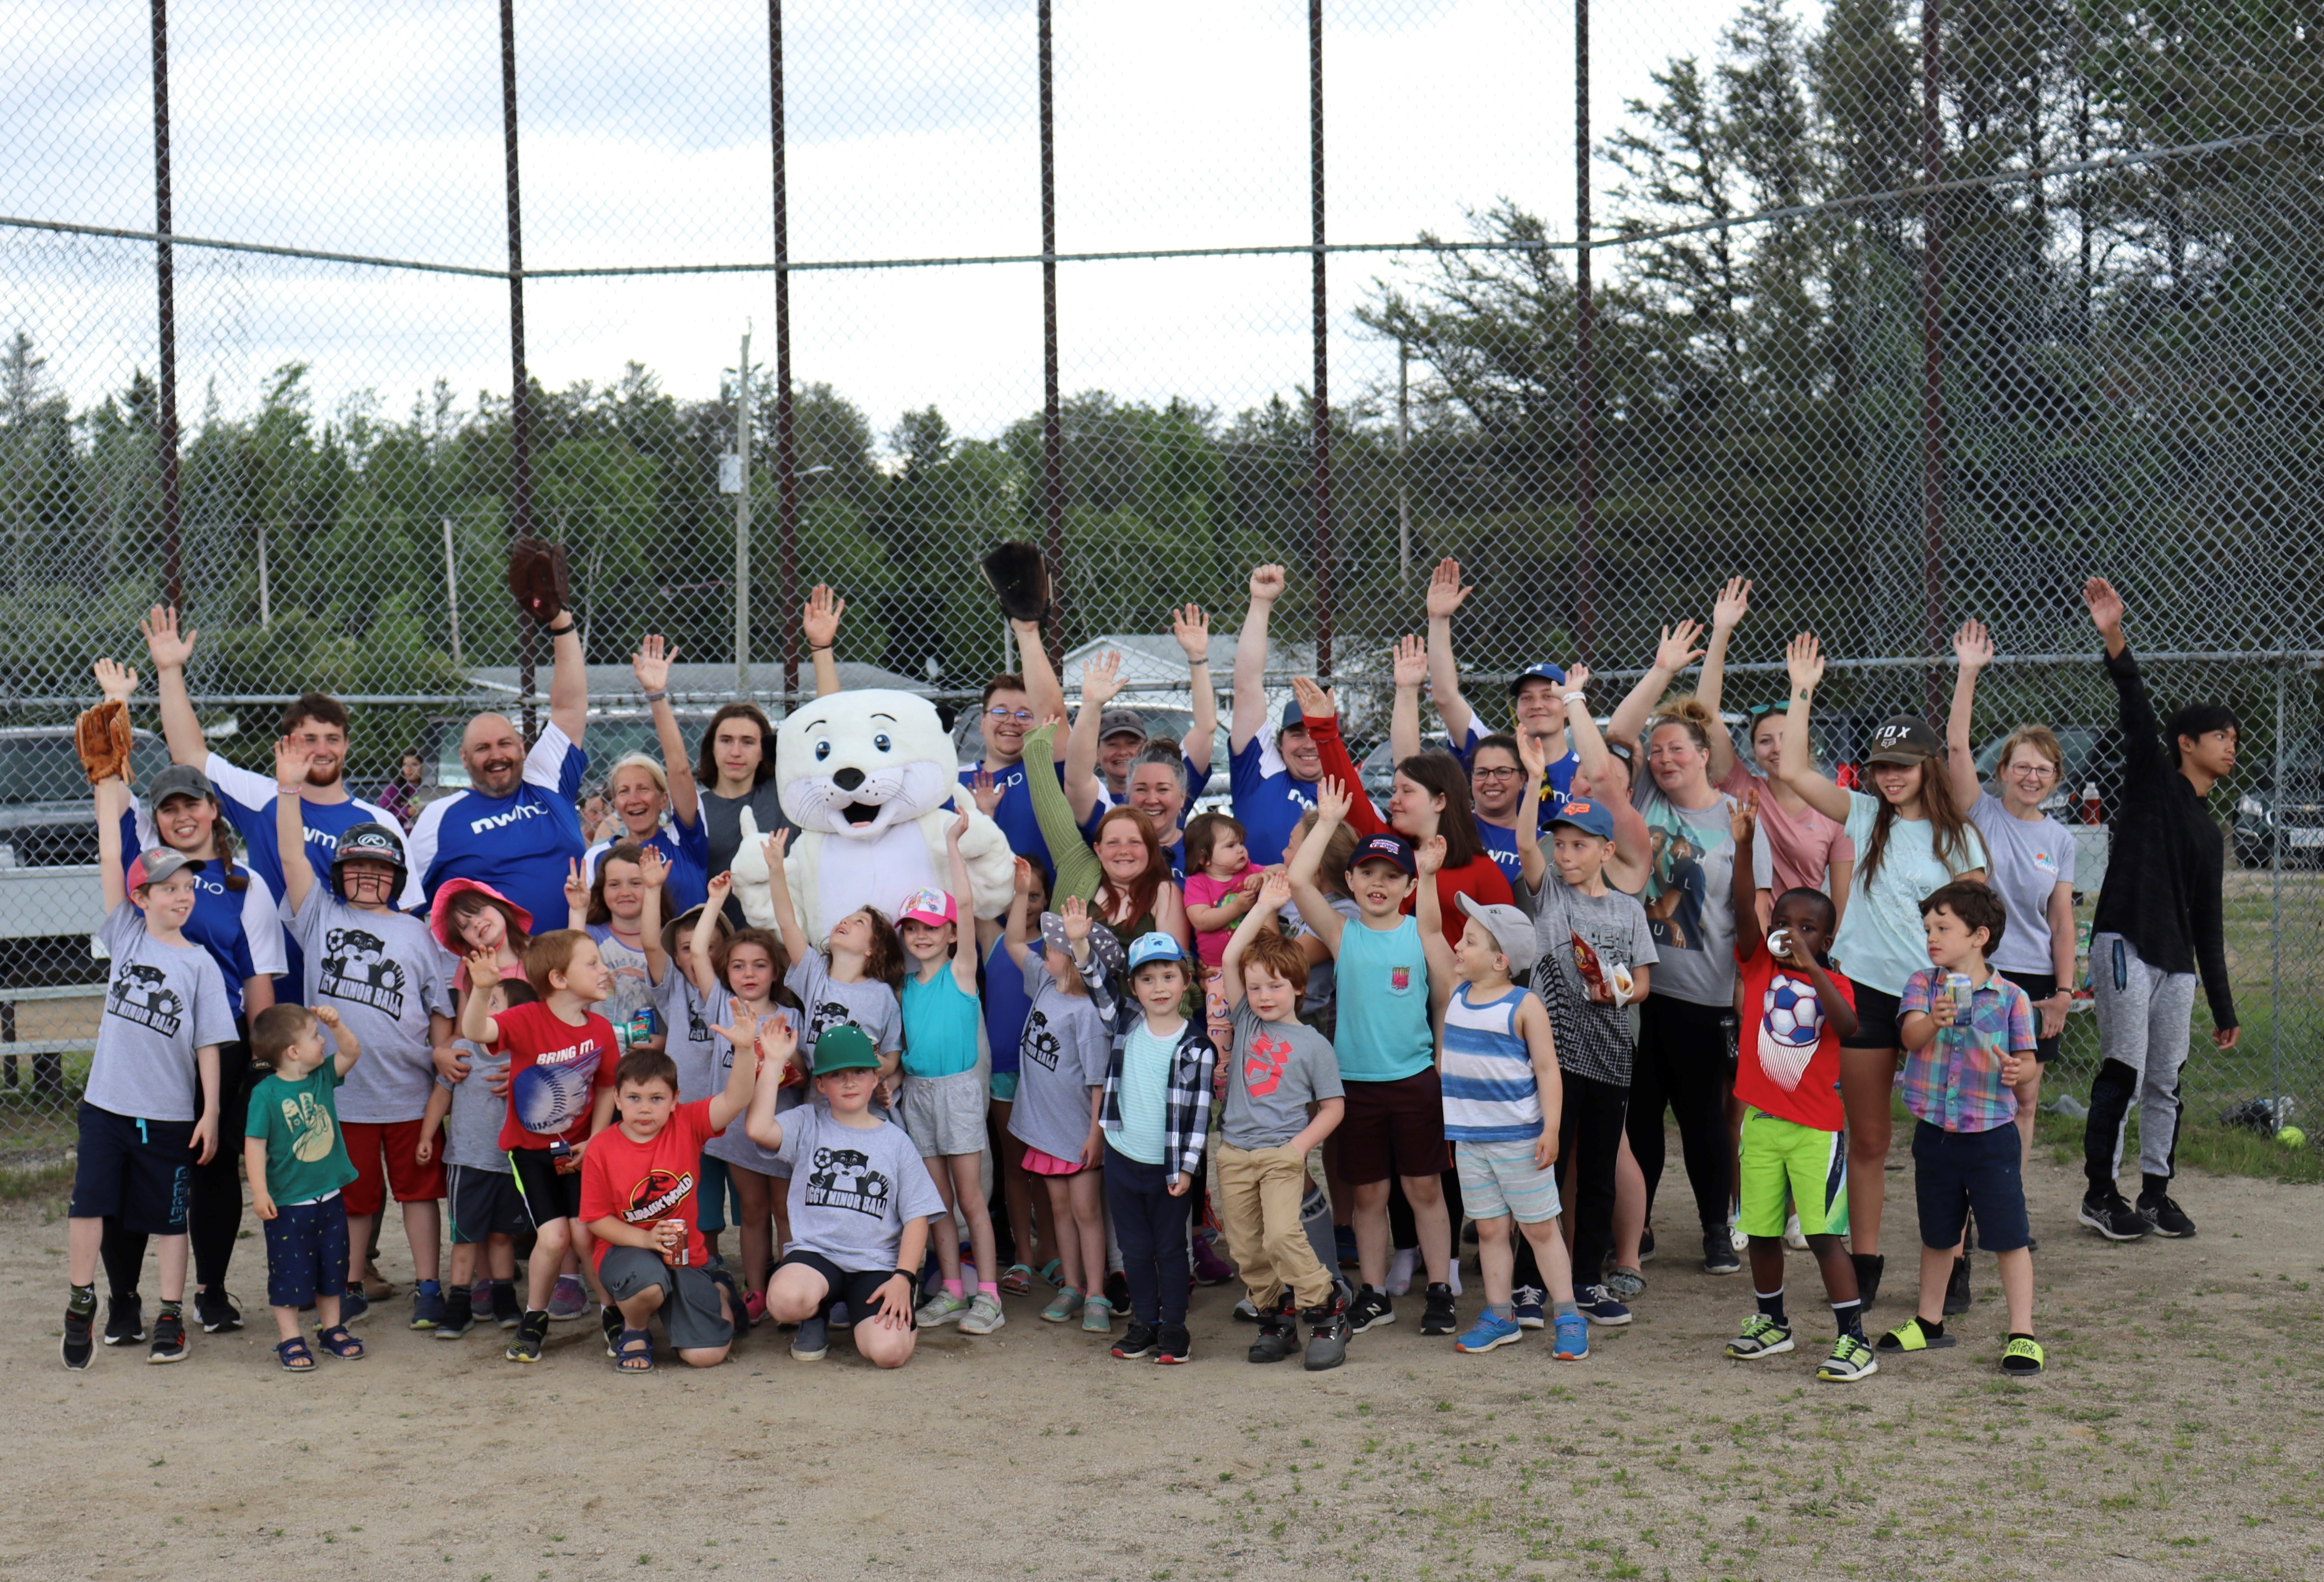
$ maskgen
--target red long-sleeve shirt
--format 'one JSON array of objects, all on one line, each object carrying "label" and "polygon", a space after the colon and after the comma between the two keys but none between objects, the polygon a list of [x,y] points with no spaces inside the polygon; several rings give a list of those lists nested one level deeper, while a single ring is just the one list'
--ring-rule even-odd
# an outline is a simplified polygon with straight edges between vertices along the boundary
[{"label": "red long-sleeve shirt", "polygon": [[[1515,905],[1513,894],[1505,875],[1489,853],[1481,853],[1465,864],[1440,869],[1436,879],[1441,915],[1441,929],[1450,944],[1466,930],[1467,917],[1459,908],[1456,897],[1466,893],[1480,905]],[[1360,834],[1397,833],[1368,798],[1334,718],[1307,721],[1306,729],[1321,757],[1323,778],[1339,778],[1351,797],[1348,823]],[[1403,908],[1407,915],[1416,912],[1416,897],[1408,896]]]}]

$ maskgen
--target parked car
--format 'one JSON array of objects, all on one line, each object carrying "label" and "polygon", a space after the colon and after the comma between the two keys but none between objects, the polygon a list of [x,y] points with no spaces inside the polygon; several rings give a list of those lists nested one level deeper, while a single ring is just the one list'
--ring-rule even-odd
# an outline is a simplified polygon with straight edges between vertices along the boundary
[{"label": "parked car", "polygon": [[2275,764],[2259,765],[2248,788],[2238,797],[2233,823],[2234,851],[2238,862],[2247,868],[2269,867],[2279,852],[2285,867],[2324,864],[2324,730],[2313,730],[2303,736],[2293,736],[2280,774]]},{"label": "parked car", "polygon": [[[97,881],[97,831],[90,787],[75,750],[71,725],[0,728],[0,978],[7,981],[83,981],[97,975],[90,961],[88,937],[102,921],[101,890]],[[169,763],[166,748],[152,732],[133,730],[132,777],[140,786]]]}]

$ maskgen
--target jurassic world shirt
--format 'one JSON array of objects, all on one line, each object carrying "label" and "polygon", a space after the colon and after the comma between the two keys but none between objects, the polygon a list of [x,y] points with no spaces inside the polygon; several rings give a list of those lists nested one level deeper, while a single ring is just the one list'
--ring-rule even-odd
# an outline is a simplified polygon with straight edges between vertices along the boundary
[{"label": "jurassic world shirt", "polygon": [[199,1084],[196,1053],[202,1045],[227,1044],[237,1035],[221,970],[209,953],[198,946],[170,946],[152,938],[135,903],[125,900],[108,915],[97,935],[112,961],[110,976],[84,1096],[90,1105],[121,1116],[143,1119],[190,1122],[199,1119]]},{"label": "jurassic world shirt", "polygon": [[510,1064],[508,1114],[499,1138],[503,1149],[549,1149],[559,1137],[570,1144],[586,1140],[596,1089],[613,1087],[620,1056],[611,1024],[593,1012],[578,1026],[565,1023],[544,1003],[537,1002],[510,1008],[493,1019]]},{"label": "jurassic world shirt", "polygon": [[893,1269],[906,1224],[945,1212],[942,1198],[917,1149],[902,1127],[884,1120],[866,1128],[844,1125],[819,1105],[807,1105],[780,1116],[783,1137],[779,1156],[791,1169],[788,1202],[791,1235],[788,1249],[816,1252],[850,1274]]},{"label": "jurassic world shirt", "polygon": [[[647,1228],[671,1218],[686,1222],[687,1263],[699,1269],[707,1260],[706,1246],[697,1228],[698,1180],[703,1146],[711,1136],[708,1099],[677,1105],[660,1131],[646,1143],[636,1142],[619,1125],[610,1126],[592,1140],[582,1164],[580,1219],[586,1223],[615,1217],[629,1226]],[[599,1267],[613,1245],[601,1239],[596,1242],[595,1257]]]},{"label": "jurassic world shirt", "polygon": [[1220,1134],[1224,1144],[1247,1152],[1279,1146],[1291,1142],[1308,1124],[1310,1103],[1344,1096],[1337,1058],[1330,1042],[1317,1030],[1296,1022],[1269,1022],[1260,1018],[1245,999],[1233,1008],[1234,1052],[1229,1069]]},{"label": "jurassic world shirt", "polygon": [[355,1180],[357,1176],[337,1123],[336,1091],[342,1082],[334,1060],[328,1058],[301,1079],[290,1080],[272,1072],[260,1081],[250,1093],[244,1136],[263,1138],[266,1151],[266,1190],[278,1205],[305,1203],[327,1197]]},{"label": "jurassic world shirt", "polygon": [[[437,943],[425,922],[406,913],[355,910],[318,883],[291,917],[292,936],[300,947],[305,974],[305,1004],[336,1009],[357,1039],[362,1053],[338,1097],[342,1118],[364,1125],[416,1121],[423,1116],[434,1084],[430,1013],[451,1014],[451,977],[456,962]],[[326,1044],[337,1050],[326,1029]]]}]

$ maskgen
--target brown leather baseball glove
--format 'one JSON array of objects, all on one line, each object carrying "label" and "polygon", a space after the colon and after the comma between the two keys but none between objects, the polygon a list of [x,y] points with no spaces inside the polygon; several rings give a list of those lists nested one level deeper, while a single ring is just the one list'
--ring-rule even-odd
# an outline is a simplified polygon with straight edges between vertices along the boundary
[{"label": "brown leather baseball glove", "polygon": [[1051,601],[1048,571],[1040,551],[1031,544],[1011,541],[995,544],[982,559],[982,570],[998,597],[1005,616],[1010,620],[1038,622],[1047,619]]},{"label": "brown leather baseball glove", "polygon": [[78,715],[75,728],[75,743],[78,755],[92,786],[112,777],[128,777],[132,748],[132,735],[126,704],[117,701],[108,701]]},{"label": "brown leather baseball glove", "polygon": [[512,541],[508,577],[512,594],[538,624],[548,627],[568,604],[569,597],[566,553],[562,546],[527,535]]}]

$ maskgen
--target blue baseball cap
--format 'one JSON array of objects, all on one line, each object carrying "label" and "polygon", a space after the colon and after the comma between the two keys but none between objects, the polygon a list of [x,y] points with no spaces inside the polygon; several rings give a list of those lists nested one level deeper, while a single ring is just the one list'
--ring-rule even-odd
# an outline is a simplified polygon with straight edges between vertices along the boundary
[{"label": "blue baseball cap", "polygon": [[1412,844],[1400,835],[1393,833],[1376,833],[1364,839],[1349,858],[1348,868],[1351,871],[1366,860],[1382,860],[1392,861],[1406,877],[1416,877],[1416,865]]},{"label": "blue baseball cap", "polygon": [[1185,951],[1175,937],[1160,932],[1149,932],[1138,937],[1130,945],[1129,954],[1129,970],[1133,973],[1143,965],[1155,961],[1184,962],[1186,958]]},{"label": "blue baseball cap", "polygon": [[1566,670],[1553,662],[1544,661],[1528,667],[1517,674],[1508,684],[1508,692],[1513,696],[1519,692],[1527,680],[1540,679],[1562,687],[1567,681]]},{"label": "blue baseball cap", "polygon": [[1551,824],[1566,823],[1595,837],[1610,841],[1614,838],[1614,824],[1610,811],[1602,804],[1596,801],[1575,798],[1567,800],[1559,805],[1550,821]]},{"label": "blue baseball cap", "polygon": [[1296,699],[1286,701],[1281,713],[1279,730],[1305,729],[1304,713]]}]

